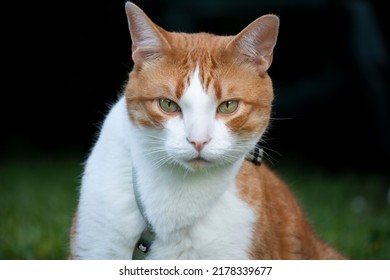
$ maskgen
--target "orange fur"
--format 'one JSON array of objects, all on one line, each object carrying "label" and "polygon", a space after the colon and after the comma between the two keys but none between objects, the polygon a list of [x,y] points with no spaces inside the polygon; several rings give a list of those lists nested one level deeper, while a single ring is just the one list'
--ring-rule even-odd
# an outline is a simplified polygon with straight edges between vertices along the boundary
[{"label": "orange fur", "polygon": [[318,239],[314,233],[295,197],[286,185],[271,171],[264,165],[258,166],[254,165],[249,162],[245,162],[242,167],[237,178],[237,184],[242,198],[255,209],[257,217],[257,222],[253,233],[251,257],[254,259],[345,259],[342,255],[332,248]]}]

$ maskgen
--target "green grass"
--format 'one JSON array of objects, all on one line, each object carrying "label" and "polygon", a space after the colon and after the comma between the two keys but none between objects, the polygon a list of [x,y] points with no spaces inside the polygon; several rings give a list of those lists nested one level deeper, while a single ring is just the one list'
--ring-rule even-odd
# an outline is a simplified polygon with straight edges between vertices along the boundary
[{"label": "green grass", "polygon": [[383,174],[359,174],[350,172],[333,174],[311,168],[303,167],[291,168],[291,164],[287,170],[286,166],[279,172],[290,185],[304,209],[318,235],[325,241],[341,251],[347,257],[351,259],[390,259],[390,207],[387,196],[390,184]]},{"label": "green grass", "polygon": [[69,157],[56,158],[52,157],[43,158],[31,158],[0,163],[0,259],[66,259],[68,252],[68,239],[72,216],[76,206],[79,177],[81,173],[81,165],[75,158]]},{"label": "green grass", "polygon": [[[26,159],[1,160],[0,165],[0,259],[66,259],[68,254],[69,231],[73,214],[77,203],[78,187],[81,171],[81,157],[69,156],[60,156],[30,157]],[[316,231],[322,238],[340,250],[348,257],[352,259],[390,259],[390,207],[386,200],[388,184],[381,174],[365,175],[352,173],[333,175],[315,169],[302,166],[288,167],[283,165],[278,167],[279,174],[290,184],[311,220]]]}]

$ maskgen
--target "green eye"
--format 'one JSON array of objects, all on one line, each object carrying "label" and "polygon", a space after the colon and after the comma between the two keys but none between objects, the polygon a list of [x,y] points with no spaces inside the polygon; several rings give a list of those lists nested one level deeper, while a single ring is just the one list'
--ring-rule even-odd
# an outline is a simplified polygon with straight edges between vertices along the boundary
[{"label": "green eye", "polygon": [[223,114],[230,114],[234,112],[238,107],[238,101],[226,101],[222,103],[221,103],[218,108],[218,112],[219,112]]},{"label": "green eye", "polygon": [[173,101],[169,99],[159,99],[159,104],[161,108],[164,112],[171,113],[175,113],[180,111],[180,108],[178,104]]}]

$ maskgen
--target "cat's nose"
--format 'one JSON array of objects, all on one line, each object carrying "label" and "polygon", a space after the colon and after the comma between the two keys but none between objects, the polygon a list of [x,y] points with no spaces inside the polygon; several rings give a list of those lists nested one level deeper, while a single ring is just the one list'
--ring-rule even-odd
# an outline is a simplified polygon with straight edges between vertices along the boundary
[{"label": "cat's nose", "polygon": [[205,140],[193,141],[187,138],[187,141],[193,145],[198,152],[199,152],[203,149],[206,144],[210,142],[211,139]]}]

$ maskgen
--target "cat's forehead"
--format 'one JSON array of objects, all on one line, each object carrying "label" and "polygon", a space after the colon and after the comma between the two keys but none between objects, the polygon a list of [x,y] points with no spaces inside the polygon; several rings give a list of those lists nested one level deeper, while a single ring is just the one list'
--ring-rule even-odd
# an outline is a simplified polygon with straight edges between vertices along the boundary
[{"label": "cat's forehead", "polygon": [[170,49],[165,52],[165,54],[174,60],[176,66],[181,66],[181,69],[186,70],[191,74],[198,65],[200,75],[207,70],[216,70],[217,67],[220,67],[223,62],[230,60],[231,56],[227,53],[226,48],[231,37],[225,36],[221,36],[205,33],[195,33],[191,34],[183,33],[170,33],[171,35],[169,38]]},{"label": "cat's forehead", "polygon": [[175,89],[175,96],[177,100],[181,100],[186,92],[192,92],[191,96],[195,97],[199,94],[204,94],[209,96],[213,99],[218,100],[222,99],[223,92],[226,93],[234,88],[233,86],[228,86],[231,84],[231,80],[224,79],[223,71],[219,65],[213,61],[213,57],[208,59],[200,59],[192,63],[189,63],[185,69],[181,67],[181,71],[177,72],[177,75],[172,76],[173,82]]},{"label": "cat's forehead", "polygon": [[194,109],[194,107],[197,107],[197,112],[202,111],[207,112],[208,108],[209,109],[213,110],[216,103],[214,102],[215,100],[212,95],[207,94],[206,90],[199,76],[199,65],[197,65],[193,72],[190,76],[188,83],[188,87],[184,90],[182,95],[179,101],[180,106],[184,109]]},{"label": "cat's forehead", "polygon": [[222,94],[222,86],[227,87],[232,79],[227,79],[230,71],[234,71],[233,58],[226,56],[224,51],[229,37],[218,36],[204,33],[198,33],[196,34],[174,34],[174,43],[171,42],[171,49],[167,54],[166,59],[158,66],[166,69],[166,72],[171,74],[169,78],[174,80],[176,91],[175,89],[176,98],[180,99],[187,88],[191,86],[191,81],[196,77],[197,81],[201,84],[203,92],[215,95],[216,99],[220,99]]},{"label": "cat's forehead", "polygon": [[207,33],[202,32],[198,33],[186,33],[166,32],[170,35],[168,37],[169,45],[174,49],[187,51],[188,53],[193,55],[195,59],[202,56],[225,49],[230,40],[234,37],[230,36],[223,36]]}]

